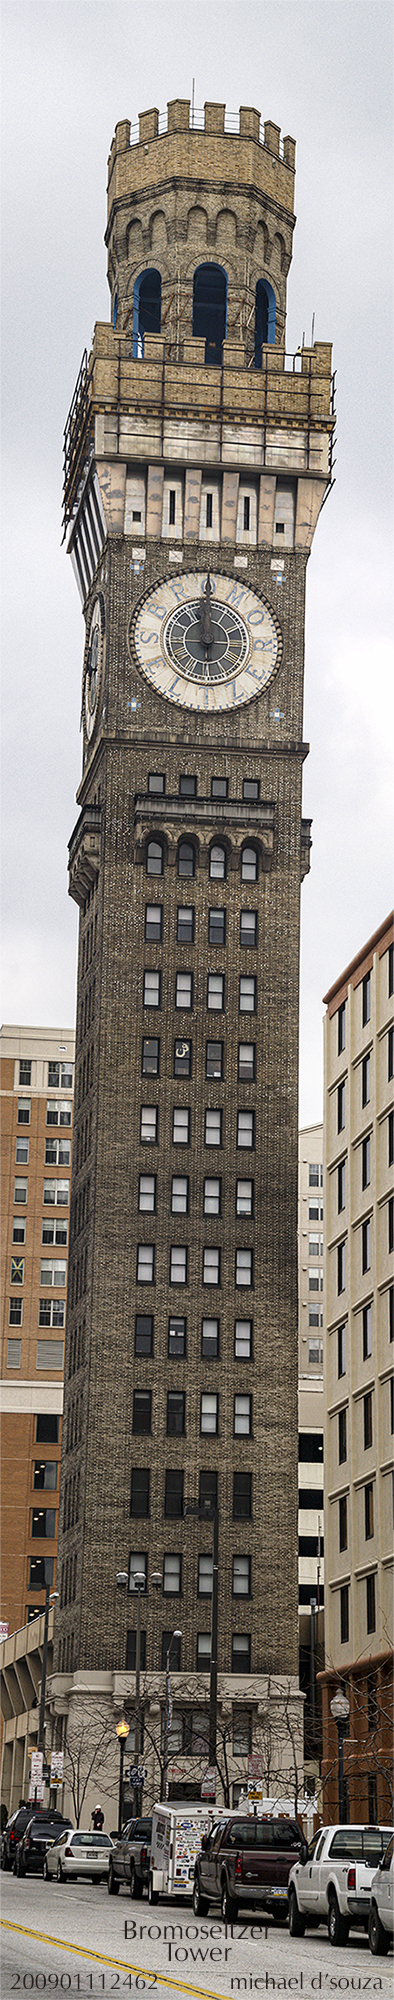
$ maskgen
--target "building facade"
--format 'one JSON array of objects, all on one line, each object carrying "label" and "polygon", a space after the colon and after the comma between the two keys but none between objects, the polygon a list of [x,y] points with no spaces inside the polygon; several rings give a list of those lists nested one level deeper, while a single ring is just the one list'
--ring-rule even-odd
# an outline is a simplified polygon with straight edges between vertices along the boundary
[{"label": "building facade", "polygon": [[299,1403],[299,1492],[298,1496],[299,1612],[300,1682],[305,1696],[304,1737],[306,1783],[317,1783],[321,1754],[321,1700],[317,1674],[324,1664],[324,1390],[323,1367],[324,1257],[323,1126],[316,1124],[299,1132],[298,1210]]},{"label": "building facade", "polygon": [[337,1802],[336,1726],[330,1714],[330,1701],[339,1682],[350,1703],[348,1733],[344,1748],[349,1819],[390,1817],[391,1798],[393,1621],[392,1616],[393,1557],[394,1313],[394,1116],[393,1109],[394,1031],[393,1013],[394,973],[393,923],[391,918],[380,927],[325,996],[325,1138],[326,1270],[325,1390],[326,1413],[326,1578],[325,1627],[326,1669],[323,1681],[324,1778],[326,1803],[334,1810]]},{"label": "building facade", "polygon": [[[302,1707],[298,1687],[297,1576],[297,1099],[300,884],[309,865],[310,825],[302,816],[305,575],[314,529],[330,480],[333,415],[330,347],[322,342],[292,358],[285,355],[286,284],[294,223],[294,142],[252,109],[241,108],[237,130],[226,131],[224,105],[206,103],[201,128],[191,123],[189,103],[176,99],[163,122],[154,110],[141,115],[136,139],[127,121],[117,126],[109,158],[107,245],[112,324],[96,326],[92,353],[82,364],[65,433],[64,519],[86,627],[82,683],[83,771],[70,850],[70,891],[80,906],[75,1123],[59,1609],[52,1697],[60,1718],[97,1674],[107,1703],[132,1702],[137,1641],[136,1574],[144,1577],[141,1653],[146,1730],[163,1697],[165,1663],[171,1641],[175,1692],[169,1787],[192,1789],[192,1703],[212,1687],[213,1522],[218,1523],[218,1726],[229,1730],[234,1787],[240,1770],[234,1742],[256,1747],[275,1699],[293,1703],[297,1748],[302,1762]],[[127,1596],[116,1594],[116,1573],[128,1571]]]}]

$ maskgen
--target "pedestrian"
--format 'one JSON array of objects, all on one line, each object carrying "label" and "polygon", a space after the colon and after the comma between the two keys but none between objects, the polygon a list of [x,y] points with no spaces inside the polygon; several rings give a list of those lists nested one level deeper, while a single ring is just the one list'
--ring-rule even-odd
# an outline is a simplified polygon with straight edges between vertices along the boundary
[{"label": "pedestrian", "polygon": [[104,1814],[99,1804],[92,1812],[91,1819],[92,1817],[92,1824],[95,1831],[101,1831],[104,1824]]}]

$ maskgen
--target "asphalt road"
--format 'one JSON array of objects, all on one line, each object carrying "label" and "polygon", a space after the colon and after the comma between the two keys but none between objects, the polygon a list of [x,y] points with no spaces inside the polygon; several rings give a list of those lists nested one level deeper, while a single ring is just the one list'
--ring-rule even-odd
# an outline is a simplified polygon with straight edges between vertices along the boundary
[{"label": "asphalt road", "polygon": [[347,1947],[332,1949],[322,1928],[300,1940],[291,1940],[287,1928],[275,1927],[269,1918],[226,1926],[212,1908],[207,1918],[195,1919],[191,1906],[162,1903],[152,1910],[145,1899],[134,1903],[125,1889],[115,1898],[109,1898],[105,1885],[44,1883],[40,1876],[19,1881],[10,1874],[1,1874],[2,1906],[1,1931],[3,2000],[23,2000],[26,1993],[77,1997],[82,1999],[154,1993],[158,2000],[232,2000],[239,1995],[294,1995],[306,2000],[329,2000],[329,1996],[383,1994],[385,2000],[391,2000],[393,1984],[393,1957],[372,1959],[366,1938],[356,1935]]}]

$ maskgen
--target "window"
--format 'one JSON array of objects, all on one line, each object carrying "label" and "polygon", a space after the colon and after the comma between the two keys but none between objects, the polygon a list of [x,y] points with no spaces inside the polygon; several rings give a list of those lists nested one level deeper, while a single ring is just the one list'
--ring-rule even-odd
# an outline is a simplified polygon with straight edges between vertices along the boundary
[{"label": "window", "polygon": [[250,976],[241,976],[239,983],[239,1009],[240,1013],[255,1013],[256,1009],[256,978],[254,974]]},{"label": "window", "polygon": [[345,1129],[345,1083],[341,1082],[338,1086],[337,1095],[337,1127],[338,1133]]},{"label": "window", "polygon": [[56,1518],[54,1509],[32,1509],[32,1525],[31,1530],[32,1538],[54,1538],[55,1532],[55,1520]]},{"label": "window", "polygon": [[169,489],[169,525],[175,525],[176,497],[176,493],[175,489]]},{"label": "window", "polygon": [[180,796],[189,797],[195,797],[197,793],[197,779],[195,775],[187,774],[181,774],[179,781],[179,792]]},{"label": "window", "polygon": [[[36,1366],[37,1370],[43,1369],[44,1372],[57,1371],[63,1371],[64,1359],[64,1342],[60,1341],[56,1341],[38,1340],[37,1344],[36,1359]],[[53,1319],[51,1324],[58,1324],[59,1322]]]},{"label": "window", "polygon": [[182,1470],[167,1469],[165,1473],[165,1496],[164,1509],[165,1517],[170,1518],[183,1518],[183,1504],[184,1475]]},{"label": "window", "polygon": [[242,1519],[251,1518],[252,1514],[252,1474],[247,1472],[238,1472],[233,1474],[233,1519]]},{"label": "window", "polygon": [[27,1165],[29,1161],[29,1139],[25,1137],[20,1137],[18,1136],[16,1140],[16,1164]]},{"label": "window", "polygon": [[220,1251],[217,1247],[207,1246],[203,1250],[202,1275],[203,1284],[216,1286],[220,1285]]},{"label": "window", "polygon": [[346,1409],[342,1409],[339,1413],[338,1418],[338,1456],[339,1464],[346,1462],[347,1456],[347,1413]]},{"label": "window", "polygon": [[186,1214],[188,1211],[189,1197],[189,1181],[187,1176],[172,1176],[171,1199],[171,1207],[172,1213],[176,1213]]},{"label": "window", "polygon": [[178,849],[178,877],[189,878],[194,877],[195,869],[195,854],[193,844],[186,842],[181,842]]},{"label": "window", "polygon": [[135,1354],[144,1357],[149,1356],[153,1354],[153,1334],[154,1324],[152,1315],[141,1315],[137,1314],[135,1321]]},{"label": "window", "polygon": [[18,1125],[30,1125],[31,1107],[31,1101],[27,1098],[21,1098],[18,1100],[17,1119]]},{"label": "window", "polygon": [[133,1434],[150,1434],[151,1428],[151,1404],[152,1400],[150,1391],[139,1391],[135,1390],[133,1398]]},{"label": "window", "polygon": [[[183,1357],[186,1352],[186,1318],[177,1316],[170,1316],[169,1320],[168,1335],[168,1349],[169,1357],[177,1359]],[[183,1423],[181,1427],[183,1430]]]},{"label": "window", "polygon": [[346,1175],[346,1165],[344,1159],[338,1166],[337,1174],[338,1194],[338,1214],[345,1208],[346,1193],[345,1191]]},{"label": "window", "polygon": [[253,1285],[253,1253],[251,1249],[243,1248],[237,1248],[235,1262],[235,1282],[237,1286],[248,1287]]},{"label": "window", "polygon": [[199,1596],[212,1596],[213,1568],[213,1557],[211,1553],[198,1555],[198,1585],[197,1587]]},{"label": "window", "polygon": [[372,1350],[372,1312],[371,1305],[363,1307],[363,1358],[364,1360],[370,1357]]},{"label": "window", "polygon": [[141,1174],[139,1178],[139,1210],[143,1212],[155,1212],[156,1204],[156,1175],[145,1175]]},{"label": "window", "polygon": [[369,1023],[371,1015],[371,975],[369,971],[364,977],[362,981],[362,1025],[364,1026]]},{"label": "window", "polygon": [[209,865],[209,875],[211,880],[226,880],[226,851],[224,846],[216,843],[210,848]]},{"label": "window", "polygon": [[322,1166],[316,1163],[309,1163],[309,1174],[308,1178],[309,1182],[309,1187],[322,1187],[323,1183],[323,1170]]},{"label": "window", "polygon": [[21,1365],[21,1339],[9,1337],[7,1341],[7,1368],[19,1369]]},{"label": "window", "polygon": [[[28,1184],[27,1179],[17,1178],[14,1184],[14,1201],[15,1205],[21,1204],[25,1204],[27,1200]],[[56,1199],[54,1195],[52,1199]]]},{"label": "window", "polygon": [[137,1262],[136,1279],[137,1283],[153,1284],[154,1278],[155,1246],[151,1245],[142,1244],[137,1247]]},{"label": "window", "polygon": [[203,1358],[212,1359],[217,1358],[219,1353],[219,1320],[215,1319],[203,1318],[202,1322],[201,1339],[201,1353]]},{"label": "window", "polygon": [[205,1146],[221,1146],[222,1142],[222,1110],[218,1108],[211,1108],[206,1110],[205,1115]]},{"label": "window", "polygon": [[33,1559],[30,1562],[28,1588],[37,1591],[44,1590],[48,1584],[50,1588],[53,1584],[54,1566],[54,1559],[42,1557]]},{"label": "window", "polygon": [[150,1484],[150,1473],[149,1468],[136,1467],[131,1470],[130,1516],[144,1517],[149,1516]]},{"label": "window", "polygon": [[31,1060],[25,1059],[20,1059],[19,1064],[19,1086],[31,1086],[31,1077],[32,1065]]},{"label": "window", "polygon": [[316,1269],[310,1266],[308,1276],[309,1293],[314,1292],[322,1291],[323,1287],[323,1272]]},{"label": "window", "polygon": [[[12,1242],[17,1245],[25,1244],[26,1238],[26,1220],[23,1216],[18,1216],[13,1218]],[[50,1228],[53,1228],[53,1224],[49,1224]],[[52,1241],[52,1236],[48,1240]]]},{"label": "window", "polygon": [[[125,1669],[130,1672],[135,1672],[136,1666],[136,1630],[130,1629],[127,1632]],[[140,1629],[140,1666],[144,1671],[146,1664],[146,1630]],[[133,1723],[131,1726],[131,1733],[134,1729]]]},{"label": "window", "polygon": [[161,975],[159,971],[153,971],[147,970],[144,972],[143,995],[144,1006],[152,1008],[160,1008],[161,984]]},{"label": "window", "polygon": [[190,1076],[192,1063],[192,1042],[179,1037],[174,1044],[174,1076]]},{"label": "window", "polygon": [[368,1391],[363,1398],[363,1416],[364,1438],[364,1449],[369,1449],[372,1445],[372,1392]]},{"label": "window", "polygon": [[239,1111],[237,1117],[237,1147],[254,1149],[254,1113]]},{"label": "window", "polygon": [[45,1285],[59,1287],[65,1287],[66,1283],[66,1263],[62,1261],[41,1259],[40,1274],[40,1283]]},{"label": "window", "polygon": [[371,1147],[370,1136],[366,1136],[362,1142],[362,1187],[363,1191],[370,1183],[371,1173]]},{"label": "window", "polygon": [[48,1064],[48,1088],[55,1088],[68,1089],[72,1088],[73,1076],[73,1071],[72,1066],[69,1062],[63,1063],[49,1061]]},{"label": "window", "polygon": [[[211,779],[211,798],[226,799],[228,795],[228,781],[227,777],[222,777],[216,776]],[[212,503],[212,495],[208,495],[206,500],[210,499]]]},{"label": "window", "polygon": [[141,1066],[142,1074],[148,1074],[156,1076],[159,1074],[159,1061],[160,1043],[157,1038],[144,1038],[142,1045],[142,1064]]},{"label": "window", "polygon": [[349,1639],[349,1585],[343,1585],[340,1591],[340,1640],[341,1644],[347,1644]]},{"label": "window", "polygon": [[366,1540],[373,1538],[374,1532],[373,1482],[368,1482],[364,1489],[364,1514],[365,1536]]},{"label": "window", "polygon": [[200,1430],[202,1435],[214,1434],[218,1433],[218,1394],[203,1393],[201,1396],[200,1415]]},{"label": "window", "polygon": [[217,1490],[218,1484],[217,1471],[201,1470],[199,1480],[199,1507],[204,1509],[206,1508],[212,1510],[216,1509],[218,1500],[218,1494]]},{"label": "window", "polygon": [[238,1045],[238,1077],[243,1080],[254,1080],[255,1072],[255,1043],[242,1044]]},{"label": "window", "polygon": [[370,1055],[368,1054],[363,1058],[362,1065],[362,1076],[361,1080],[362,1096],[362,1109],[370,1102]]},{"label": "window", "polygon": [[233,1752],[233,1756],[244,1757],[250,1754],[252,1745],[252,1718],[251,1713],[247,1710],[240,1708],[233,1710],[233,1740],[232,1744]]},{"label": "window", "polygon": [[161,773],[150,773],[148,776],[148,794],[158,794],[163,795],[165,792],[165,775]]},{"label": "window", "polygon": [[343,1324],[338,1327],[337,1336],[338,1364],[338,1378],[344,1376],[346,1372],[346,1326]]},{"label": "window", "polygon": [[338,1295],[344,1292],[346,1279],[346,1249],[345,1242],[341,1242],[337,1247],[337,1289]]},{"label": "window", "polygon": [[178,972],[176,975],[175,998],[175,1005],[177,1010],[191,1010],[193,1002],[192,996],[193,988],[193,981],[191,973],[186,973]]},{"label": "window", "polygon": [[130,1594],[137,1594],[136,1578],[144,1577],[144,1590],[146,1590],[147,1578],[147,1556],[146,1552],[138,1552],[132,1551],[129,1557],[129,1572],[128,1589]]},{"label": "window", "polygon": [[231,1672],[243,1675],[251,1672],[251,1643],[250,1634],[240,1633],[234,1633],[232,1637]]},{"label": "window", "polygon": [[390,1255],[394,1248],[394,1201],[393,1197],[390,1197],[388,1203],[388,1251]]},{"label": "window", "polygon": [[389,1081],[393,1079],[394,1071],[394,1028],[390,1027],[388,1034],[388,1079]]},{"label": "window", "polygon": [[170,1268],[169,1275],[170,1283],[176,1285],[182,1285],[187,1283],[187,1246],[171,1246],[170,1251]]},{"label": "window", "polygon": [[366,1616],[367,1632],[370,1633],[376,1631],[376,1601],[375,1574],[366,1577]]},{"label": "window", "polygon": [[224,1005],[224,974],[220,973],[219,974],[209,973],[207,981],[207,1008],[211,1011],[223,1011]]},{"label": "window", "polygon": [[39,1303],[39,1311],[38,1322],[40,1327],[44,1327],[63,1328],[65,1324],[65,1300],[56,1300],[52,1301],[48,1298],[40,1298]]},{"label": "window", "polygon": [[194,943],[194,927],[195,915],[194,906],[178,906],[177,911],[177,943]]},{"label": "window", "polygon": [[208,1671],[210,1666],[211,1652],[211,1633],[197,1633],[196,1658],[196,1667],[202,1671]]},{"label": "window", "polygon": [[236,1319],[235,1324],[234,1349],[235,1359],[248,1360],[252,1358],[252,1321],[249,1319]]},{"label": "window", "polygon": [[394,1340],[394,1287],[390,1285],[388,1296],[389,1339],[390,1343]]},{"label": "window", "polygon": [[158,1134],[158,1110],[157,1106],[141,1106],[140,1133],[141,1143],[156,1143]]},{"label": "window", "polygon": [[69,1199],[69,1181],[61,1179],[53,1180],[45,1179],[43,1186],[43,1205],[68,1205]]},{"label": "window", "polygon": [[68,1235],[68,1224],[65,1219],[48,1216],[42,1221],[42,1245],[48,1245],[53,1244],[59,1246],[67,1245]]},{"label": "window", "polygon": [[177,1145],[188,1145],[190,1138],[190,1109],[187,1107],[180,1106],[174,1108],[173,1113],[173,1134],[172,1132],[173,1143]]},{"label": "window", "polygon": [[206,495],[206,528],[212,528],[212,510],[213,494],[209,492]]},{"label": "window", "polygon": [[250,496],[244,496],[243,505],[243,526],[244,532],[249,532],[250,528]]},{"label": "window", "polygon": [[162,904],[154,904],[146,905],[145,912],[145,940],[150,941],[162,942],[162,923],[163,913]]},{"label": "window", "polygon": [[184,1393],[178,1392],[169,1392],[167,1396],[167,1435],[183,1435],[185,1431],[185,1397]]},{"label": "window", "polygon": [[52,1137],[45,1140],[45,1164],[58,1165],[70,1167],[71,1162],[71,1141],[63,1138],[57,1139]]},{"label": "window", "polygon": [[244,1596],[249,1597],[251,1594],[251,1561],[250,1556],[240,1555],[233,1556],[232,1575],[232,1592],[233,1596]]},{"label": "window", "polygon": [[318,1257],[322,1254],[323,1246],[320,1240],[319,1236],[311,1235],[309,1237],[309,1256],[314,1256]]},{"label": "window", "polygon": [[48,1098],[47,1102],[46,1119],[47,1125],[59,1126],[70,1126],[72,1118],[72,1103],[64,1099],[57,1100]]},{"label": "window", "polygon": [[226,937],[226,913],[224,909],[217,907],[209,910],[208,915],[208,940],[210,945],[224,945]]},{"label": "window", "polygon": [[45,1413],[37,1414],[36,1423],[36,1442],[44,1443],[57,1444],[59,1440],[60,1420],[58,1416]]},{"label": "window", "polygon": [[252,1433],[252,1397],[249,1395],[236,1395],[234,1399],[234,1436],[250,1436]]},{"label": "window", "polygon": [[316,1338],[312,1338],[308,1340],[308,1364],[322,1365],[323,1361],[323,1343]]},{"label": "window", "polygon": [[223,1074],[223,1043],[208,1041],[206,1045],[206,1069],[205,1071],[207,1079],[221,1079]]},{"label": "window", "polygon": [[394,1111],[390,1109],[388,1120],[388,1166],[391,1167],[394,1162]]},{"label": "window", "polygon": [[388,952],[388,996],[391,997],[394,991],[394,944],[391,942]]},{"label": "window", "polygon": [[390,1402],[390,1432],[392,1436],[394,1432],[394,1376],[391,1376],[389,1384]]},{"label": "window", "polygon": [[163,849],[161,843],[151,840],[148,844],[146,852],[146,873],[151,876],[162,876],[163,872]]},{"label": "window", "polygon": [[193,313],[192,326],[193,334],[205,340],[205,364],[221,365],[222,357],[222,345],[226,330],[227,296],[227,281],[225,271],[218,264],[206,263],[198,266],[194,273],[193,282]]},{"label": "window", "polygon": [[13,1326],[21,1326],[23,1321],[23,1301],[21,1297],[16,1296],[9,1300],[9,1324]]},{"label": "window", "polygon": [[371,1223],[369,1218],[362,1223],[362,1271],[364,1275],[370,1269],[371,1259]]},{"label": "window", "polygon": [[348,1543],[347,1514],[347,1496],[341,1496],[339,1503],[339,1551],[342,1552],[347,1549]]},{"label": "window", "polygon": [[240,943],[241,947],[255,947],[257,944],[257,911],[245,909],[240,912]]},{"label": "window", "polygon": [[212,1214],[219,1215],[221,1211],[221,1178],[206,1178],[204,1181],[204,1215]]},{"label": "window", "polygon": [[339,1006],[337,1019],[338,1023],[338,1055],[344,1052],[346,1043],[346,1002],[344,1002]]},{"label": "window", "polygon": [[252,846],[246,846],[243,850],[241,864],[241,880],[255,882],[258,876],[258,861],[256,849]]},{"label": "window", "polygon": [[163,1569],[163,1590],[164,1594],[180,1595],[181,1591],[181,1575],[182,1561],[181,1554],[174,1553],[164,1554]]},{"label": "window", "polygon": [[[174,1636],[172,1629],[162,1631],[160,1664],[163,1671],[167,1666],[167,1657],[170,1653],[170,1665],[173,1672],[181,1671],[181,1635]],[[177,1730],[176,1711],[173,1715],[169,1742],[180,1750],[182,1746],[181,1737]]]},{"label": "window", "polygon": [[258,780],[251,780],[245,779],[243,782],[243,786],[242,795],[244,800],[253,803],[258,802],[260,794],[260,785]]}]

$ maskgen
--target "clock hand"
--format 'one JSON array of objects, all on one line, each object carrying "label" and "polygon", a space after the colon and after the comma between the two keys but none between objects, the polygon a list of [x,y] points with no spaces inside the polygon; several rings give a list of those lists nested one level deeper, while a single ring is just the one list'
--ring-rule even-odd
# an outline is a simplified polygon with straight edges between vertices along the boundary
[{"label": "clock hand", "polygon": [[205,589],[198,604],[198,615],[200,626],[201,643],[203,644],[205,661],[207,663],[214,639],[214,629],[212,621],[210,604],[211,590],[210,574],[208,573]]}]

